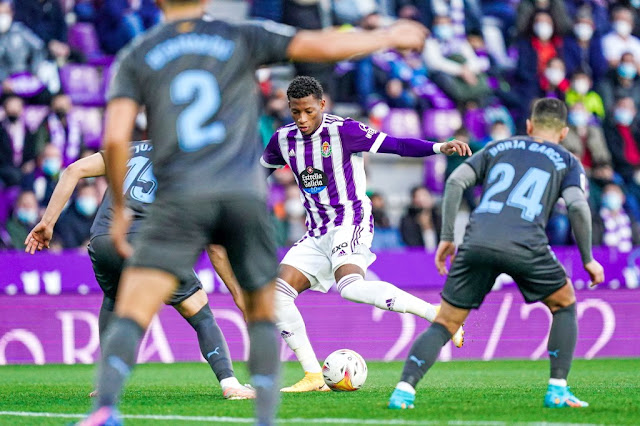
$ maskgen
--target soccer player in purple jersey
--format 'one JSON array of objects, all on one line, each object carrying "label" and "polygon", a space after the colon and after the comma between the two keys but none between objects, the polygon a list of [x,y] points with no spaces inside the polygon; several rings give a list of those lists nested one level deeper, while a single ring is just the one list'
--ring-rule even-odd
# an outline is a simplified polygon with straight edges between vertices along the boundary
[{"label": "soccer player in purple jersey", "polygon": [[[390,153],[408,157],[421,157],[442,153],[447,154],[472,155],[468,144],[455,140],[440,144],[411,138],[396,138],[368,127],[360,122],[324,113],[325,104],[322,88],[318,81],[310,77],[300,76],[293,80],[287,91],[290,109],[295,123],[278,129],[267,146],[261,160],[264,167],[275,168],[289,165],[295,175],[307,214],[307,234],[290,249],[281,263],[276,286],[276,325],[282,336],[298,358],[305,372],[305,377],[292,386],[284,388],[282,392],[328,391],[323,379],[320,366],[307,336],[303,319],[295,304],[298,294],[310,288],[316,291],[327,292],[335,282],[342,297],[351,301],[373,305],[381,309],[404,313],[408,312],[431,321],[435,318],[438,308],[384,281],[368,281],[364,279],[366,269],[372,264],[376,257],[370,250],[373,234],[373,220],[371,202],[366,194],[366,180],[361,152]],[[461,327],[452,339],[459,348],[463,343],[463,331]]]}]

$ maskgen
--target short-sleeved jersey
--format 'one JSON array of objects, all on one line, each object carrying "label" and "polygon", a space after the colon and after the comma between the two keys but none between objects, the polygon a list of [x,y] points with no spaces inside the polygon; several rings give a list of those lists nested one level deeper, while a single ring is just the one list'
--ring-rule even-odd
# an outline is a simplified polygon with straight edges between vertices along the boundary
[{"label": "short-sleeved jersey", "polygon": [[214,196],[223,194],[264,196],[266,187],[263,173],[258,163],[262,149],[257,130],[259,103],[255,72],[259,66],[286,60],[286,51],[295,32],[294,28],[268,21],[235,25],[216,20],[190,19],[160,25],[134,41],[119,55],[117,67],[109,92],[109,99],[129,98],[146,107],[149,126],[149,135],[154,147],[152,158],[158,183],[158,197],[166,193],[187,196]]},{"label": "short-sleeved jersey", "polygon": [[[154,148],[149,141],[136,141],[131,144],[131,157],[127,165],[128,167],[123,187],[127,206],[133,214],[130,232],[136,232],[139,228],[141,222],[146,216],[146,210],[148,205],[154,201],[158,184],[153,172],[151,157]],[[109,234],[113,215],[112,194],[110,189],[108,189],[98,210],[90,231],[91,238],[96,236]]]},{"label": "short-sleeved jersey", "polygon": [[465,243],[492,247],[503,250],[512,245],[536,250],[549,244],[545,231],[546,225],[552,210],[565,188],[576,186],[585,189],[586,180],[584,170],[578,160],[562,146],[541,140],[528,137],[517,136],[512,138],[490,143],[482,150],[466,161],[474,170],[483,189],[481,201],[472,213],[465,237]]},{"label": "short-sleeved jersey", "polygon": [[261,162],[266,167],[276,168],[288,165],[292,169],[301,192],[301,198],[307,213],[306,222],[309,236],[325,235],[330,228],[343,225],[356,225],[366,227],[373,231],[373,220],[371,202],[366,193],[366,180],[362,152],[377,152],[387,135],[368,127],[360,122],[324,113],[322,125],[312,135],[303,135],[294,124],[282,127],[272,136],[263,154]]}]

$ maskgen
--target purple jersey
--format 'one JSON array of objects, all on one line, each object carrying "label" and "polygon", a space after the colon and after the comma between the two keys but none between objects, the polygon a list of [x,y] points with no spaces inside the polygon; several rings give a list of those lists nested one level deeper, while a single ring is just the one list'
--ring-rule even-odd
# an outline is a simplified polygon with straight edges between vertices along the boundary
[{"label": "purple jersey", "polygon": [[[396,147],[396,140],[355,120],[342,118],[334,115],[324,114],[321,126],[312,135],[303,135],[294,124],[282,127],[273,135],[262,156],[261,163],[266,167],[277,168],[289,165],[293,172],[301,192],[301,197],[307,213],[306,222],[309,236],[315,237],[326,234],[328,230],[341,225],[356,225],[369,228],[373,233],[373,220],[371,202],[366,193],[366,180],[362,152],[391,152],[400,153]],[[394,142],[392,150],[380,149],[385,139]],[[433,153],[430,142],[418,141],[428,152]]]}]

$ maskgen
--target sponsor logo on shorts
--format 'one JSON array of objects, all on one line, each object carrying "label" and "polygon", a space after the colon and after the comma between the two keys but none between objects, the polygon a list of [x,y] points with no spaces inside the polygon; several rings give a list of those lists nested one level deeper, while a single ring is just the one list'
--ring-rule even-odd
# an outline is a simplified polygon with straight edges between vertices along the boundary
[{"label": "sponsor logo on shorts", "polygon": [[340,250],[345,248],[348,247],[348,243],[344,242],[334,247],[332,251],[332,254],[334,254]]},{"label": "sponsor logo on shorts", "polygon": [[344,256],[348,254],[343,250],[340,250],[339,254],[338,252],[338,257]]},{"label": "sponsor logo on shorts", "polygon": [[386,303],[387,308],[391,311],[395,303],[396,298],[390,298],[385,301]]},{"label": "sponsor logo on shorts", "polygon": [[281,337],[285,338],[285,339],[293,336],[294,334],[294,333],[284,330],[280,333],[281,335]]}]

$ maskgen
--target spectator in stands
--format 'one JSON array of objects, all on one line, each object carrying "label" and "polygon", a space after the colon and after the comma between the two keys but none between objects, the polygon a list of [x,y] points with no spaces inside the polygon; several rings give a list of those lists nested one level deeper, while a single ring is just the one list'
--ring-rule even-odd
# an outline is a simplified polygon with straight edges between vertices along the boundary
[{"label": "spectator in stands", "polygon": [[580,160],[591,183],[590,188],[590,197],[596,206],[600,197],[600,190],[604,185],[613,181],[614,177],[612,159],[601,126],[595,125],[591,118],[591,114],[582,103],[577,102],[570,107],[568,117],[570,131],[561,144]]},{"label": "spectator in stands", "polygon": [[428,250],[434,250],[438,244],[441,221],[441,217],[431,194],[427,188],[423,186],[419,186],[411,189],[411,203],[401,220],[400,229],[402,240],[406,246],[413,247],[422,247]]},{"label": "spectator in stands", "polygon": [[420,20],[426,27],[431,28],[436,24],[435,21],[441,16],[449,16],[453,21],[453,32],[455,36],[462,37],[469,33],[481,31],[482,12],[478,0],[396,0],[396,5],[398,12],[398,16],[402,18],[411,18]]},{"label": "spectator in stands", "polygon": [[76,248],[87,245],[89,239],[91,226],[95,217],[99,202],[99,195],[96,187],[92,184],[85,184],[78,189],[76,197],[66,210],[62,214],[58,222],[55,227],[54,235],[59,237],[58,243],[65,249]]},{"label": "spectator in stands", "polygon": [[161,14],[153,0],[109,0],[103,2],[97,13],[97,18],[95,22],[97,34],[103,51],[109,54],[115,54],[131,40],[136,36],[142,33],[156,24],[160,21]]},{"label": "spectator in stands", "polygon": [[50,143],[56,146],[62,154],[63,158],[63,162],[62,166],[65,167],[77,160],[83,148],[83,138],[80,123],[70,113],[73,105],[70,96],[64,93],[60,93],[52,98],[51,105],[51,111],[41,124],[35,133],[36,145],[41,146]]},{"label": "spectator in stands", "polygon": [[517,120],[520,128],[524,128],[524,121],[528,115],[531,102],[541,94],[540,78],[544,76],[549,61],[554,58],[562,56],[562,40],[556,33],[554,21],[549,13],[540,11],[534,14],[527,30],[515,44],[518,54],[518,61],[515,73],[515,90],[519,93],[521,102],[517,112]]},{"label": "spectator in stands", "polygon": [[566,92],[569,90],[570,84],[566,76],[566,72],[565,65],[561,58],[556,57],[548,61],[544,74],[540,78],[540,87],[541,91],[538,97],[553,97],[564,100]]},{"label": "spectator in stands", "polygon": [[23,23],[33,31],[46,45],[52,58],[54,58],[59,65],[63,64],[69,57],[71,53],[71,49],[67,43],[67,25],[65,20],[65,16],[60,0],[19,0],[15,6],[15,20]]},{"label": "spectator in stands", "polygon": [[375,232],[371,248],[374,251],[399,249],[402,245],[399,236],[398,231],[391,226],[391,223],[386,211],[386,203],[382,194],[375,192],[370,195],[372,206],[372,213],[374,220]]},{"label": "spectator in stands", "polygon": [[565,0],[565,5],[568,13],[574,23],[578,21],[583,17],[589,17],[594,26],[594,32],[600,35],[606,34],[610,30],[611,26],[609,19],[609,12],[607,8],[607,3],[601,0]]},{"label": "spectator in stands", "polygon": [[[0,81],[2,81],[2,90],[4,94],[14,93],[24,97],[36,97],[46,91],[42,80],[37,77],[41,71],[47,54],[43,41],[32,32],[29,28],[13,19],[14,13],[12,0],[0,0]],[[31,75],[17,78],[18,75],[26,72]],[[49,95],[43,95],[46,100]]]},{"label": "spectator in stands", "polygon": [[601,95],[606,112],[612,112],[615,104],[618,99],[629,97],[635,100],[636,104],[636,110],[640,105],[640,82],[635,61],[633,54],[628,52],[623,54],[617,67],[609,71],[606,78],[601,81],[597,88],[597,92]]},{"label": "spectator in stands", "polygon": [[531,23],[539,13],[543,13],[549,16],[555,24],[555,31],[557,35],[564,35],[570,33],[572,26],[572,22],[563,0],[523,0],[519,2],[516,15],[517,19],[516,23],[517,31],[520,36],[527,36],[530,32]]},{"label": "spectator in stands", "polygon": [[58,181],[62,166],[62,156],[60,151],[54,144],[47,144],[38,156],[35,169],[30,173],[23,175],[21,187],[25,190],[33,191],[36,195],[39,205],[44,208],[48,204],[54,189]]},{"label": "spectator in stands", "polygon": [[601,120],[605,118],[605,109],[602,99],[598,93],[592,89],[592,81],[588,74],[582,71],[578,71],[571,77],[571,88],[567,91],[565,99],[569,107],[577,103],[581,103],[588,113],[596,117]]},{"label": "spectator in stands", "polygon": [[604,55],[612,68],[619,66],[622,55],[627,52],[631,52],[636,62],[636,68],[640,67],[640,39],[632,35],[633,23],[633,14],[630,9],[623,7],[616,7],[612,13],[613,31],[604,36],[602,40]]},{"label": "spectator in stands", "polygon": [[[636,119],[637,108],[632,98],[627,97],[620,99],[616,102],[614,112],[605,120],[604,129],[605,136],[613,161],[614,170],[624,179],[625,189],[635,196],[636,201],[640,199],[640,121]],[[639,212],[634,212],[636,221],[640,216]]]},{"label": "spectator in stands", "polygon": [[26,124],[23,117],[24,103],[21,98],[14,96],[9,96],[4,100],[3,105],[5,113],[5,117],[0,124],[0,182],[3,182],[5,186],[19,185],[23,173],[31,172],[35,166],[36,150],[35,141]]},{"label": "spectator in stands", "polygon": [[16,250],[24,250],[24,242],[28,234],[33,227],[39,220],[39,209],[37,200],[35,194],[31,191],[24,191],[20,193],[14,206],[12,217],[6,222],[6,230],[10,239],[5,243]]},{"label": "spectator in stands", "polygon": [[591,16],[591,12],[582,8],[578,15],[572,33],[564,37],[563,54],[568,76],[580,71],[587,73],[595,82],[599,82],[605,75],[608,69],[608,65],[604,57],[602,46],[602,39],[600,35],[595,32],[595,26]]},{"label": "spectator in stands", "polygon": [[479,60],[466,37],[455,34],[452,19],[447,16],[438,16],[434,19],[433,31],[434,37],[430,37],[426,40],[423,54],[433,82],[439,86],[443,91],[457,103],[464,103],[470,101],[481,102],[490,92],[483,63]]},{"label": "spectator in stands", "polygon": [[638,237],[635,232],[632,220],[623,207],[625,200],[625,195],[622,189],[618,186],[614,184],[609,184],[604,189],[602,197],[602,206],[599,212],[603,227],[602,238],[602,242],[605,246],[617,248],[621,253],[627,253],[631,251],[634,239],[637,243]]}]

